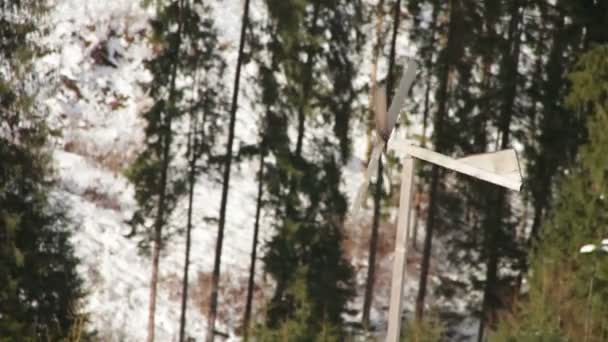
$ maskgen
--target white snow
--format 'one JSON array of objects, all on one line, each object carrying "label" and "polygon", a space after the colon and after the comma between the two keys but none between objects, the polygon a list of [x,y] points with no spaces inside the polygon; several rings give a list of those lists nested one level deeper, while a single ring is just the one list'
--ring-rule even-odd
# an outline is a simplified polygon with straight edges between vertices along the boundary
[{"label": "white snow", "polygon": [[[49,122],[62,130],[63,137],[56,139],[54,157],[59,180],[58,193],[69,202],[72,217],[78,226],[73,239],[77,254],[83,261],[81,268],[89,292],[85,310],[91,314],[91,325],[105,341],[139,341],[145,338],[149,288],[150,258],[138,253],[137,240],[123,237],[130,229],[125,222],[135,210],[134,190],[121,173],[136,154],[143,138],[143,122],[139,116],[151,103],[141,86],[152,78],[141,62],[153,55],[145,40],[145,30],[154,11],[142,8],[140,2],[113,0],[101,2],[84,2],[77,0],[56,0],[51,13],[50,32],[44,41],[53,51],[40,60],[38,68],[53,73],[59,82],[57,91],[45,101],[50,111]],[[218,330],[229,332],[240,324],[242,307],[243,287],[249,264],[256,190],[255,161],[243,163],[232,175],[223,257]],[[217,184],[201,179],[195,190],[193,244],[187,333],[192,336],[204,336],[208,273],[212,270],[217,224],[207,220],[218,215],[220,190]],[[173,236],[160,260],[160,280],[156,318],[156,336],[158,341],[171,341],[177,338],[184,249],[183,236]],[[256,135],[255,117],[246,112],[249,104],[242,96],[237,135],[252,142]],[[222,30],[222,40],[231,43],[226,56],[228,64],[232,66],[236,55],[238,30]],[[183,228],[185,224],[185,208],[183,204],[178,207],[172,220],[172,226]],[[110,65],[100,65],[94,61],[95,48],[106,52]],[[240,13],[239,1],[231,1],[234,13]],[[229,70],[225,81],[229,85],[234,71]],[[264,230],[260,238],[263,242],[267,237]],[[260,303],[259,292],[256,299]]]},{"label": "white snow", "polygon": [[587,244],[581,247],[579,252],[584,254],[589,253],[590,253],[596,250],[597,247],[595,245],[591,244]]},{"label": "white snow", "polygon": [[[80,268],[89,292],[85,309],[90,314],[91,326],[104,341],[140,341],[145,338],[148,304],[150,257],[138,254],[137,241],[124,236],[130,229],[126,223],[135,209],[134,190],[122,173],[142,146],[144,124],[140,116],[152,103],[142,86],[152,79],[142,62],[154,54],[145,39],[149,20],[154,14],[154,7],[142,8],[141,1],[108,0],[104,1],[53,0],[48,33],[42,41],[52,51],[39,60],[38,70],[55,78],[58,83],[50,85],[52,95],[44,101],[49,109],[49,123],[62,130],[62,137],[55,139],[53,155],[58,175],[58,197],[66,199],[77,227],[73,240],[77,254],[84,261]],[[222,275],[217,330],[234,335],[234,331],[241,323],[252,238],[255,205],[257,160],[243,161],[232,173],[222,263]],[[209,276],[213,265],[217,223],[211,219],[217,218],[221,188],[211,180],[201,178],[196,185],[190,274],[187,333],[198,339],[205,336],[205,313],[207,308]],[[174,235],[166,246],[160,262],[160,276],[156,318],[156,336],[158,341],[173,341],[177,339],[184,249],[184,236]],[[228,48],[223,51],[228,67],[223,79],[230,93],[234,76],[243,0],[225,0],[212,3],[221,43]],[[350,306],[360,311],[367,266],[367,252],[372,209],[368,204],[360,221],[347,223],[347,240],[355,245],[349,255],[356,272],[359,295]],[[386,325],[394,224],[388,224],[381,229],[386,251],[379,255],[375,299],[371,314],[373,324],[381,330]],[[255,95],[252,82],[256,75],[255,67],[248,65],[243,70],[236,129],[236,145],[255,142],[258,138],[256,113],[251,100]],[[368,141],[364,123],[355,120],[353,128],[353,158],[344,168],[342,190],[352,199],[363,177],[365,155]],[[411,252],[405,288],[407,307],[412,309],[417,288],[419,254]],[[255,294],[254,309],[259,310],[272,285],[264,276],[259,261],[256,282],[262,289]],[[367,44],[355,84],[359,87],[369,80],[371,44]],[[406,34],[399,34],[397,57],[399,61],[415,55],[416,50],[409,42]],[[421,121],[409,116],[410,126],[400,128],[395,134],[410,137],[421,132]],[[185,227],[185,203],[180,203],[171,219],[171,227]],[[265,17],[262,0],[252,0],[251,16],[256,19]],[[260,245],[270,238],[269,219],[263,216]],[[436,242],[432,257],[443,261],[446,257],[440,242]],[[437,272],[449,273],[447,269],[433,262],[432,283],[438,283]],[[108,64],[94,62],[99,51],[107,53]],[[383,79],[387,68],[385,59],[381,59],[378,78]],[[423,91],[414,91],[414,101],[421,101]],[[391,222],[396,222],[396,209],[389,209]],[[465,300],[453,304],[461,310],[465,307]],[[429,293],[429,305],[436,304]],[[360,315],[347,319],[360,320]],[[384,48],[389,49],[387,38]]]}]

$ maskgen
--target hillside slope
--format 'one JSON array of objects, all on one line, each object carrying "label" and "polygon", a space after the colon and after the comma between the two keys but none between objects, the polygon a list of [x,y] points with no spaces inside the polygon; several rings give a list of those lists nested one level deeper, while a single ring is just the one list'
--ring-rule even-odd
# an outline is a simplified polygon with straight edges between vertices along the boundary
[{"label": "hillside slope", "polygon": [[[96,329],[102,339],[109,341],[139,341],[145,338],[148,301],[150,262],[148,257],[138,254],[136,241],[123,236],[130,230],[125,222],[136,207],[132,188],[122,173],[133,159],[143,141],[143,123],[139,115],[152,103],[140,86],[151,79],[142,62],[153,55],[146,42],[148,19],[154,16],[154,8],[143,9],[139,1],[108,0],[101,2],[70,0],[55,0],[48,23],[49,31],[42,43],[52,51],[39,62],[39,69],[50,74],[58,81],[50,87],[54,96],[46,99],[51,125],[62,129],[62,137],[55,139],[53,147],[59,181],[57,191],[67,202],[72,217],[77,224],[74,240],[77,254],[83,261],[80,270],[86,281],[88,294],[85,310],[90,313],[91,328]],[[242,320],[254,216],[256,187],[256,161],[242,161],[232,173],[222,269],[218,330],[234,336]],[[218,213],[220,190],[218,185],[201,177],[195,190],[194,228],[192,239],[191,273],[188,334],[199,339],[204,335],[210,273],[212,269],[217,226],[214,220]],[[166,246],[160,262],[160,286],[158,295],[156,336],[159,341],[177,341],[184,246],[184,237],[176,234]],[[241,0],[227,0],[213,3],[228,68],[224,82],[231,84],[234,71],[242,5]],[[365,279],[370,218],[368,209],[359,224],[349,223],[345,248],[356,270],[360,296],[351,304],[353,309],[360,310]],[[376,296],[372,317],[375,325],[382,330],[387,309],[394,224],[383,226]],[[252,80],[256,73],[253,66],[245,66],[236,130],[237,144],[255,142],[257,135],[256,115],[249,99],[254,96]],[[354,158],[344,169],[343,190],[352,197],[362,175],[367,138],[363,124],[358,122],[353,125]],[[417,285],[417,254],[412,252],[410,274],[406,287],[407,307],[411,309]],[[258,310],[272,285],[264,276],[260,266],[256,279],[258,286],[254,306]],[[171,225],[185,227],[185,207],[182,203],[177,210]],[[252,17],[264,17],[262,0],[252,1]],[[267,217],[261,229],[261,251],[271,233]],[[401,56],[412,56],[415,50],[402,39],[399,43]],[[369,66],[364,62],[357,82],[367,82]],[[416,132],[416,122],[407,131]],[[348,320],[360,320],[356,313]],[[397,221],[394,211],[390,222]],[[385,69],[380,65],[381,76]]]}]

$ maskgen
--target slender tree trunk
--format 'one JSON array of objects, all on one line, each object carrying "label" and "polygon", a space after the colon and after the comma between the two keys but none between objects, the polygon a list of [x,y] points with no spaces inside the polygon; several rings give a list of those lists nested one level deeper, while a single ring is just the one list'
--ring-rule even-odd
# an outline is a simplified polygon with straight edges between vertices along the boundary
[{"label": "slender tree trunk", "polygon": [[187,218],[186,237],[186,246],[185,253],[184,270],[182,284],[182,298],[181,307],[180,328],[179,341],[183,342],[185,337],[186,313],[188,293],[188,281],[190,257],[192,220],[192,211],[193,197],[195,182],[196,155],[194,151],[196,150],[196,138],[193,138],[194,142],[190,147],[192,153],[191,157],[189,175],[189,186]]},{"label": "slender tree trunk", "polygon": [[430,195],[426,232],[421,263],[421,269],[418,292],[416,301],[415,316],[417,320],[421,320],[423,315],[425,298],[426,296],[426,290],[430,261],[430,256],[432,248],[432,242],[435,224],[435,213],[437,205],[436,203],[438,195],[439,169],[437,166],[433,165],[431,177]]},{"label": "slender tree trunk", "polygon": [[[489,219],[485,230],[487,234],[486,245],[488,256],[486,271],[486,280],[482,308],[482,317],[479,328],[478,337],[479,342],[483,341],[485,325],[493,320],[493,310],[500,305],[500,299],[496,291],[496,284],[498,279],[499,243],[503,218],[505,214],[506,192],[503,188],[493,189],[494,199],[490,199],[490,210],[496,211]],[[509,28],[509,42],[502,65],[503,83],[505,87],[505,97],[501,107],[501,115],[499,123],[499,130],[502,134],[501,141],[501,149],[508,149],[510,138],[510,127],[517,89],[517,68],[519,63],[520,47],[520,30],[521,14],[519,1],[515,1],[511,8]]]},{"label": "slender tree trunk", "polygon": [[[423,254],[421,262],[421,269],[418,292],[416,302],[416,311],[415,316],[417,320],[421,320],[423,315],[427,283],[434,230],[436,222],[437,199],[439,195],[439,183],[440,171],[438,166],[433,165],[431,173],[431,182],[429,198],[429,204]],[[444,51],[442,52],[444,60],[440,68],[440,74],[439,87],[437,93],[437,103],[438,109],[434,119],[435,133],[435,148],[440,152],[444,147],[443,138],[442,134],[444,117],[447,112],[449,77],[452,67],[451,65],[453,61],[449,58],[450,54],[449,51],[453,49],[454,39],[453,37],[454,31],[453,27],[459,2],[458,0],[453,0],[449,10],[449,20],[447,36],[447,45]]]},{"label": "slender tree trunk", "polygon": [[238,98],[241,68],[243,57],[243,53],[245,42],[246,29],[248,25],[249,15],[249,6],[250,0],[245,0],[238,55],[236,69],[230,115],[230,119],[225,159],[226,158],[223,176],[222,195],[220,206],[218,232],[215,255],[214,268],[212,276],[210,306],[208,320],[206,342],[213,342],[215,335],[215,323],[217,312],[219,281],[224,233],[230,176],[232,157],[232,150],[235,132],[236,113],[238,106]]},{"label": "slender tree trunk", "polygon": [[[430,94],[432,86],[432,74],[430,71],[432,68],[434,54],[431,50],[428,62],[427,68],[429,71],[427,78],[424,101],[423,120],[423,124],[421,142],[421,147],[426,147],[428,120],[431,106],[430,99]],[[414,250],[418,250],[417,242],[421,208],[422,204],[422,195],[424,190],[424,186],[423,182],[419,181],[416,184],[416,194],[414,202],[413,222],[412,233],[412,246]],[[433,48],[435,45],[435,34],[437,26],[437,19],[439,11],[439,5],[436,0],[433,4],[433,12],[432,12],[430,40],[429,47]]]},{"label": "slender tree trunk", "polygon": [[[187,309],[188,289],[189,269],[190,261],[191,239],[193,204],[193,197],[196,178],[196,170],[198,158],[197,150],[198,148],[198,140],[197,135],[198,121],[194,113],[191,113],[191,129],[188,140],[188,149],[190,153],[188,184],[189,188],[188,193],[187,226],[186,231],[186,245],[184,265],[184,270],[182,284],[182,294],[179,341],[183,342],[185,338],[186,314]],[[205,113],[202,120],[201,127],[205,127],[206,117],[206,113]],[[204,141],[204,130],[200,139]]]},{"label": "slender tree trunk", "polygon": [[249,325],[252,308],[252,303],[254,288],[254,283],[257,252],[258,239],[260,219],[262,205],[263,189],[263,178],[264,166],[265,152],[262,146],[262,150],[260,153],[260,163],[258,173],[258,191],[256,205],[256,210],[254,228],[253,243],[251,253],[250,269],[249,276],[245,310],[243,327],[244,331],[244,340],[248,341]]},{"label": "slender tree trunk", "polygon": [[[165,130],[163,138],[162,165],[159,197],[157,207],[157,213],[155,223],[154,238],[152,258],[152,268],[150,284],[149,307],[147,333],[147,342],[153,342],[155,337],[155,318],[157,289],[160,252],[162,248],[162,229],[165,223],[165,207],[167,180],[169,163],[169,157],[172,134],[172,113],[165,112]],[[177,72],[177,61],[173,66],[170,82],[169,95],[169,111],[175,111],[175,103],[176,87],[175,83]],[[182,24],[181,15],[183,7],[183,0],[181,0],[179,5],[178,36],[174,53],[176,61],[179,57],[179,50],[181,43],[181,38]]]},{"label": "slender tree trunk", "polygon": [[[296,147],[293,156],[296,162],[296,167],[299,167],[302,152],[305,129],[306,114],[305,109],[306,105],[312,85],[313,75],[313,46],[309,45],[306,50],[306,54],[305,71],[302,76],[304,77],[301,90],[302,94],[298,108],[298,114],[297,119],[298,121]],[[297,217],[295,207],[292,198],[296,189],[296,179],[292,178],[289,183],[287,198],[285,202],[285,215],[293,219]],[[284,293],[287,288],[287,282],[283,279],[278,279],[275,289],[273,297],[271,301],[277,303],[281,301]],[[321,0],[315,0],[314,5],[312,23],[308,33],[312,35],[315,34],[321,4]]]},{"label": "slender tree trunk", "polygon": [[[305,131],[306,111],[305,113],[306,102],[312,87],[313,75],[313,46],[309,44],[306,53],[305,71],[303,75],[304,79],[302,85],[302,96],[298,108],[298,114],[297,119],[298,121],[296,147],[293,157],[295,157],[297,168],[301,158]],[[291,200],[297,185],[295,178],[292,178],[289,183],[287,198],[285,202],[285,216],[295,219],[296,215],[294,204]],[[272,302],[279,302],[284,294],[287,285],[283,280],[279,279],[276,286],[273,297]],[[317,0],[314,4],[312,23],[309,32],[311,35],[315,34],[317,26],[317,21],[319,14],[321,5],[321,1]]]},{"label": "slender tree trunk", "polygon": [[[545,37],[552,40],[552,45],[546,67],[546,71],[542,69],[542,59],[539,62],[537,77],[542,78],[546,74],[547,80],[543,82],[545,91],[541,99],[542,105],[540,110],[542,115],[539,129],[543,132],[554,130],[559,124],[555,123],[555,113],[552,112],[556,98],[560,98],[560,93],[559,89],[562,75],[561,70],[565,62],[563,52],[566,49],[564,19],[564,13],[559,13],[555,22],[551,37]],[[559,163],[554,156],[555,152],[546,146],[548,143],[541,144],[541,150],[537,161],[535,182],[532,186],[532,193],[534,213],[533,223],[528,243],[529,248],[533,248],[541,233],[541,229],[545,213],[549,210],[552,181],[555,174],[559,167]],[[550,141],[544,135],[547,133],[541,133],[541,141]],[[561,2],[557,1],[557,6],[561,7]],[[549,18],[545,18],[546,21],[550,21]],[[583,41],[585,45],[589,42]]]},{"label": "slender tree trunk", "polygon": [[[418,251],[418,246],[417,242],[418,238],[418,233],[421,209],[422,207],[422,197],[424,186],[422,182],[418,181],[416,185],[416,194],[414,198],[413,226],[412,229],[412,246],[414,250]],[[425,93],[425,97],[423,117],[423,125],[421,146],[426,148],[426,136],[428,117],[430,109],[430,95],[431,81],[431,77],[429,74],[427,81],[427,87]]]},{"label": "slender tree trunk", "polygon": [[[369,324],[369,312],[371,307],[373,294],[373,288],[375,280],[375,262],[377,251],[378,232],[380,220],[380,214],[382,194],[383,174],[383,165],[381,156],[378,161],[378,166],[376,183],[374,195],[374,208],[372,224],[372,235],[370,239],[370,249],[368,259],[368,272],[364,299],[363,318],[363,323],[365,327]],[[389,58],[387,81],[387,104],[391,102],[393,91],[394,78],[393,74],[396,49],[396,40],[400,23],[401,0],[397,0],[395,4],[392,36],[391,41],[391,48]],[[380,2],[378,6],[383,6]]]},{"label": "slender tree trunk", "polygon": [[[380,157],[378,164],[377,181],[375,189],[373,219],[368,258],[368,269],[365,288],[362,318],[362,324],[367,329],[369,325],[369,315],[371,306],[373,290],[375,279],[375,263],[377,248],[380,205],[382,186],[382,161]],[[379,0],[376,8],[377,14],[377,20],[375,33],[376,37],[376,43],[374,46],[372,58],[372,69],[370,77],[370,102],[369,113],[370,123],[375,122],[373,121],[377,89],[377,69],[378,59],[383,40],[382,37],[382,30],[384,19],[384,0]],[[370,129],[369,135],[371,136],[371,129],[372,125],[369,125]]]}]

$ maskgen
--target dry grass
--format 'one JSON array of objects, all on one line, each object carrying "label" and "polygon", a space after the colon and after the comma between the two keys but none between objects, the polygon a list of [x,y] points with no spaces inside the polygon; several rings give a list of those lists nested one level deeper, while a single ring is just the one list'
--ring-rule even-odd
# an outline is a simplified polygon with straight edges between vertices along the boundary
[{"label": "dry grass", "polygon": [[121,207],[119,202],[117,198],[111,197],[108,194],[100,192],[99,190],[93,187],[87,187],[81,196],[94,203],[99,207],[112,210],[120,211]]},{"label": "dry grass", "polygon": [[[243,319],[246,301],[248,279],[248,275],[238,277],[228,272],[221,276],[218,301],[218,307],[217,318],[218,322],[229,326],[238,327],[235,333],[240,334],[242,330],[241,324]],[[207,316],[210,302],[211,277],[211,273],[207,272],[199,272],[197,277],[196,284],[190,289],[191,297],[195,302],[202,315]],[[256,313],[265,304],[265,298],[263,288],[257,283],[254,289],[252,318]]]},{"label": "dry grass", "polygon": [[67,152],[74,153],[94,161],[106,169],[116,173],[121,173],[130,165],[134,162],[137,152],[135,148],[128,148],[121,150],[114,149],[108,152],[103,153],[96,150],[96,148],[80,140],[69,140],[64,143],[63,149]]}]

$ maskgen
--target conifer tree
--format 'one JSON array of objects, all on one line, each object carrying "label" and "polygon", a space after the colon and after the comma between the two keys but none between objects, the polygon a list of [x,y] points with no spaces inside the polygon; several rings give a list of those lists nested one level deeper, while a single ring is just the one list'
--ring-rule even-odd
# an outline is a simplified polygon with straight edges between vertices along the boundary
[{"label": "conifer tree", "polygon": [[608,141],[605,133],[608,128],[608,45],[599,45],[583,55],[577,65],[575,73],[571,73],[572,89],[566,101],[571,108],[587,119],[588,141],[580,148],[576,164],[571,165],[569,174],[561,183],[559,193],[553,206],[554,210],[544,225],[531,264],[530,291],[527,299],[517,306],[512,314],[502,321],[497,332],[492,336],[491,341],[526,341],[553,340],[602,341],[608,339],[608,308],[604,305],[608,299],[608,289],[605,285],[608,280],[608,254],[600,252],[596,255],[579,253],[581,246],[590,243],[598,243],[608,235],[608,209],[605,195],[608,191]]},{"label": "conifer tree", "polygon": [[[144,148],[126,174],[135,187],[135,196],[139,207],[129,222],[132,227],[131,236],[137,235],[141,238],[139,244],[143,252],[152,252],[152,264],[147,341],[154,341],[155,316],[160,254],[168,237],[176,232],[167,230],[169,220],[179,200],[193,191],[195,175],[205,169],[196,164],[202,157],[206,162],[211,156],[214,138],[210,133],[217,133],[222,121],[217,121],[222,104],[221,89],[211,84],[217,84],[224,67],[216,50],[217,40],[208,8],[200,1],[177,0],[158,3],[159,7],[157,15],[151,22],[152,30],[151,43],[159,48],[159,53],[146,63],[153,76],[152,82],[147,86],[155,104],[143,115],[146,122]],[[190,150],[182,148],[189,132],[182,132],[180,127],[187,127],[188,120],[192,123],[190,127]],[[206,82],[200,82],[197,89],[193,83],[196,77],[202,77]],[[191,218],[187,224],[187,236],[192,224]],[[177,84],[177,78],[185,78],[185,82]],[[182,320],[185,326],[185,311]],[[186,260],[185,271],[190,260]],[[187,296],[187,288],[182,295]],[[186,274],[183,279],[187,284]]]},{"label": "conifer tree", "polygon": [[44,50],[35,43],[46,11],[46,3],[42,1],[30,1],[12,2],[0,1],[0,338],[4,340],[34,341],[43,340],[59,340],[68,336],[78,317],[79,301],[83,296],[82,282],[76,271],[77,261],[70,241],[71,231],[74,227],[67,218],[65,211],[52,193],[54,185],[51,154],[48,148],[48,138],[53,133],[46,125],[46,113],[37,96],[40,91],[42,81],[34,71],[34,61]]},{"label": "conifer tree", "polygon": [[[435,93],[436,110],[433,120],[433,131],[432,140],[435,150],[444,153],[449,153],[451,149],[452,130],[449,129],[448,112],[452,101],[455,73],[459,73],[461,84],[458,85],[466,88],[466,82],[462,81],[466,75],[462,67],[461,58],[465,52],[465,48],[468,37],[464,28],[466,23],[465,16],[466,0],[451,1],[448,6],[441,9],[441,14],[446,20],[438,29],[438,33],[443,36],[444,45],[438,54],[436,71],[438,82]],[[427,288],[427,281],[434,231],[436,227],[441,224],[440,211],[442,207],[441,199],[445,197],[445,190],[442,185],[442,171],[436,166],[432,166],[430,178],[429,200],[426,224],[426,233],[424,243],[419,286],[416,302],[416,319],[422,318]]]},{"label": "conifer tree", "polygon": [[228,197],[232,158],[232,152],[235,133],[236,113],[238,106],[238,100],[241,68],[243,63],[245,40],[249,17],[249,0],[245,0],[244,6],[244,10],[241,23],[241,31],[234,83],[232,91],[232,98],[230,112],[230,118],[228,130],[228,140],[227,140],[222,183],[222,195],[220,205],[218,232],[216,243],[214,266],[211,283],[211,289],[210,308],[208,314],[207,333],[206,342],[213,342],[215,333],[215,323],[217,312],[219,284],[224,233],[226,218],[226,212]]},{"label": "conifer tree", "polygon": [[[259,158],[257,177],[258,186],[257,190],[253,237],[250,260],[250,264],[244,315],[243,324],[243,340],[248,341],[251,325],[250,323],[253,305],[253,300],[256,270],[258,256],[260,227],[265,203],[265,175],[267,160],[267,141],[270,139],[268,125],[269,114],[270,108],[266,105],[273,102],[276,95],[276,89],[269,84],[264,82],[268,79],[268,69],[265,65],[263,52],[264,50],[264,44],[255,39],[248,38],[250,45],[250,53],[251,57],[260,68],[259,74],[253,82],[257,82],[258,87],[255,88],[260,101],[253,103],[260,108],[259,139],[258,144],[241,147],[239,154],[248,157],[255,157]],[[253,37],[260,35],[263,28],[263,24],[256,22],[250,22],[251,30],[249,34]]]},{"label": "conifer tree", "polygon": [[[509,224],[510,208],[506,191],[502,188],[493,188],[488,191],[486,196],[488,205],[482,226],[484,230],[484,243],[485,247],[483,251],[486,256],[486,273],[480,326],[478,336],[479,341],[483,340],[484,325],[494,320],[492,316],[494,311],[503,306],[499,293],[499,260],[508,255],[507,250],[510,246],[509,242],[513,242],[513,235],[514,226]],[[497,131],[500,135],[500,142],[496,141],[501,150],[509,148],[512,131],[511,125],[517,118],[516,99],[519,82],[518,71],[521,43],[522,4],[518,1],[513,1],[507,9],[510,19],[506,29],[507,39],[503,44],[501,56],[499,80],[503,88],[502,97],[499,102],[499,116],[497,122]]]},{"label": "conifer tree", "polygon": [[186,316],[188,296],[188,288],[191,242],[191,232],[194,225],[193,218],[193,212],[194,190],[198,177],[203,174],[212,180],[216,178],[222,164],[214,148],[219,134],[223,132],[221,125],[222,121],[221,117],[225,110],[224,91],[221,80],[225,70],[225,64],[222,57],[219,53],[217,33],[214,26],[210,8],[203,2],[197,1],[192,3],[186,2],[183,11],[183,35],[185,39],[183,52],[181,58],[184,62],[183,69],[187,70],[191,68],[193,74],[190,94],[184,98],[184,102],[188,104],[183,110],[188,113],[189,126],[187,136],[187,149],[184,157],[187,161],[187,214],[185,250],[180,323],[180,342],[186,340]]},{"label": "conifer tree", "polygon": [[[376,258],[381,214],[381,210],[383,195],[383,164],[381,158],[378,161],[377,177],[374,189],[374,204],[369,251],[368,256],[368,270],[367,274],[362,313],[362,323],[366,328],[369,324],[369,316],[373,298],[373,291],[375,280]],[[374,106],[378,87],[377,74],[377,64],[383,41],[382,36],[382,26],[384,19],[384,1],[378,1],[377,8],[376,41],[373,52],[373,58],[370,97],[371,101],[370,112],[370,127],[373,122],[374,110]],[[401,1],[397,0],[394,5],[391,44],[389,59],[387,86],[387,102],[390,103],[390,95],[392,95],[393,75],[395,60],[395,47],[397,35],[399,27],[401,12]]]},{"label": "conifer tree", "polygon": [[263,182],[266,152],[265,154],[264,140],[260,144],[258,178],[258,187],[256,199],[256,210],[255,217],[253,238],[250,261],[250,266],[248,282],[246,302],[243,325],[244,335],[244,339],[247,340],[248,336],[251,317],[256,265],[257,260],[258,240],[261,216],[263,205],[264,182]]},{"label": "conifer tree", "polygon": [[[266,175],[269,203],[273,210],[275,233],[268,244],[264,258],[265,269],[277,283],[267,311],[267,323],[270,330],[280,331],[288,322],[301,321],[308,340],[315,337],[324,327],[331,326],[340,333],[342,318],[346,303],[353,293],[352,284],[352,271],[342,254],[342,226],[347,207],[345,197],[340,191],[341,167],[349,156],[350,148],[348,129],[354,101],[358,94],[352,85],[352,78],[356,71],[353,57],[360,43],[359,27],[360,3],[337,0],[288,1],[269,0],[267,6],[270,14],[268,51],[270,55],[264,82],[265,88],[281,96],[265,98],[272,101],[268,106],[268,154],[275,162],[267,168]],[[289,130],[295,127],[295,140],[288,134]],[[277,78],[278,73],[285,82]]]},{"label": "conifer tree", "polygon": [[[144,116],[147,122],[145,131],[146,143],[145,149],[140,153],[127,175],[131,182],[135,185],[136,197],[139,207],[130,221],[133,229],[130,235],[135,235],[139,226],[148,227],[151,219],[151,229],[146,229],[141,246],[147,250],[152,242],[152,262],[147,333],[147,342],[153,342],[155,334],[155,318],[159,262],[163,241],[163,230],[167,223],[167,218],[175,207],[177,197],[184,192],[184,181],[169,174],[173,153],[171,147],[174,137],[172,124],[181,114],[176,105],[179,101],[176,80],[180,55],[179,53],[183,23],[181,16],[184,0],[180,0],[162,7],[153,23],[154,38],[167,46],[157,57],[149,62],[148,66],[154,78],[150,87],[151,95],[156,102]],[[170,31],[176,23],[178,28],[176,32]]]}]

